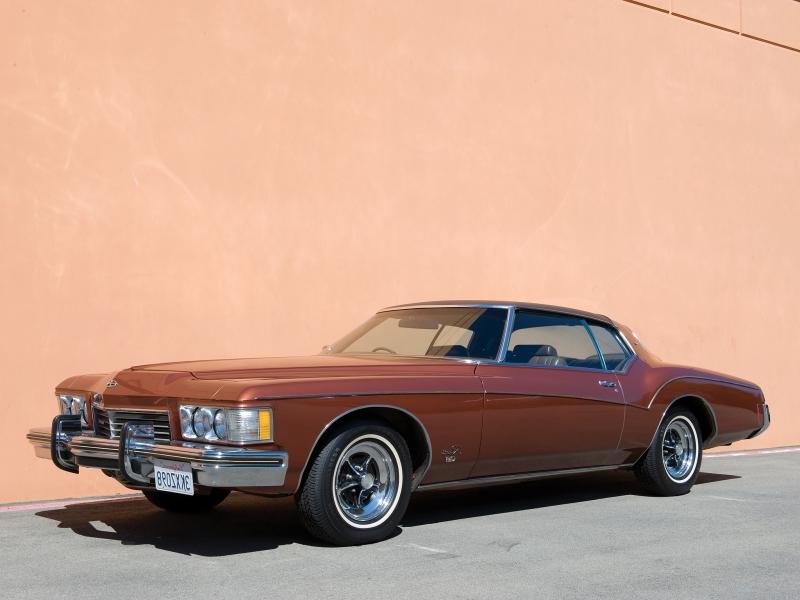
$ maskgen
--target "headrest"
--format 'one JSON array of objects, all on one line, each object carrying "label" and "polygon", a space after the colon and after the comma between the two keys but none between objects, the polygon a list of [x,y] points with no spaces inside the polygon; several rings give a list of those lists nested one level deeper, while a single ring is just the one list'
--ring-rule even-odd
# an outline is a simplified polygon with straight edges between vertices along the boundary
[{"label": "headrest", "polygon": [[544,344],[517,344],[509,354],[507,360],[511,362],[529,362],[532,357],[539,356],[558,356],[556,350],[553,346]]}]

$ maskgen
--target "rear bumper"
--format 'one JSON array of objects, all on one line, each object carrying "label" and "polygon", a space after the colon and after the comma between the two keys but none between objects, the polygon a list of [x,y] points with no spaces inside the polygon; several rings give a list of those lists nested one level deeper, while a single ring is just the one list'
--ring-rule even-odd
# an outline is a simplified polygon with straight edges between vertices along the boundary
[{"label": "rear bumper", "polygon": [[243,448],[206,445],[186,442],[156,443],[148,433],[146,425],[139,427],[134,423],[117,439],[108,439],[77,430],[69,416],[55,418],[52,428],[32,428],[27,435],[37,457],[50,459],[61,469],[77,473],[80,467],[97,468],[114,471],[123,482],[132,487],[150,487],[153,481],[153,465],[161,461],[187,463],[191,465],[194,481],[201,486],[224,488],[263,487],[283,487],[288,465],[288,453],[280,451],[268,451]]},{"label": "rear bumper", "polygon": [[769,428],[770,422],[770,414],[768,405],[766,403],[758,404],[758,409],[761,414],[762,418],[762,423],[761,427],[752,433],[748,438],[749,439],[753,438],[761,434]]}]

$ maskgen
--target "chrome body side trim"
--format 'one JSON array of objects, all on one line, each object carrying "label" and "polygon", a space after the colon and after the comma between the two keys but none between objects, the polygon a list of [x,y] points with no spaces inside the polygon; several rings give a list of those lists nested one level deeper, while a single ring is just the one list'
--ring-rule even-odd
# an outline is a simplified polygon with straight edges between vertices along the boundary
[{"label": "chrome body side trim", "polygon": [[505,327],[499,351],[497,357],[497,362],[501,363],[505,362],[513,329],[516,308],[512,306],[507,308],[507,315]]},{"label": "chrome body side trim", "polygon": [[[152,465],[158,461],[174,461],[190,463],[198,484],[213,487],[262,487],[283,486],[288,468],[288,453],[283,451],[255,450],[239,447],[227,447],[185,442],[175,442],[163,444],[134,437],[126,441],[125,455],[131,463],[137,465],[141,475],[146,476],[152,472]],[[94,467],[120,471],[120,440],[101,437],[84,432],[73,436],[63,434],[58,438],[60,446],[66,448],[75,459],[76,466]],[[50,459],[51,436],[45,428],[37,428],[29,431],[27,438],[33,446],[36,456]]]},{"label": "chrome body side trim", "polygon": [[490,476],[421,485],[417,491],[428,491],[448,489],[454,489],[509,484],[539,479],[614,470],[632,467],[634,463],[618,465],[608,465],[593,467],[565,469],[506,475]]},{"label": "chrome body side trim", "polygon": [[301,477],[298,483],[298,488],[301,483],[316,448],[325,433],[329,431],[335,424],[345,417],[359,411],[370,409],[387,409],[400,412],[412,418],[417,424],[423,433],[427,447],[427,459],[425,463],[412,474],[412,480],[411,487],[412,491],[420,485],[431,466],[433,453],[431,440],[427,430],[420,420],[412,413],[404,408],[392,405],[381,405],[372,404],[362,406],[354,407],[342,413],[327,423],[319,433],[313,443],[301,471]]},{"label": "chrome body side trim", "polygon": [[557,367],[525,363],[500,362],[481,360],[478,364],[516,368],[525,368],[546,369],[557,370],[561,372],[574,372],[578,371],[587,372],[593,372],[601,374],[607,374],[612,373],[616,375],[625,375],[637,357],[636,355],[633,355],[623,364],[624,370],[608,370],[585,367],[577,367],[573,366],[565,367]]},{"label": "chrome body side trim", "polygon": [[[581,319],[581,322],[586,332],[592,343],[595,350],[600,361],[602,366],[601,368],[605,371],[609,370],[606,362],[605,357],[598,344],[595,336],[591,330],[586,319]],[[626,359],[627,362],[627,356]]]},{"label": "chrome body side trim", "polygon": [[752,390],[758,390],[757,386],[753,386],[745,384],[706,376],[686,375],[681,375],[670,379],[663,383],[656,391],[651,398],[647,406],[642,408],[650,409],[660,392],[669,384],[680,380],[689,379],[709,382]]}]

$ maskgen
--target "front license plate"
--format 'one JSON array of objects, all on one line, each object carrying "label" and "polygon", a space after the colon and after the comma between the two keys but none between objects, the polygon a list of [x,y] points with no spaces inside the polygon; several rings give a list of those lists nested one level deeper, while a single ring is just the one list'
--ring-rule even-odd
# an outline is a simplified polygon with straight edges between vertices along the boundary
[{"label": "front license plate", "polygon": [[191,464],[176,462],[170,463],[154,464],[154,470],[155,486],[157,490],[187,495],[194,495],[193,481],[192,477]]}]

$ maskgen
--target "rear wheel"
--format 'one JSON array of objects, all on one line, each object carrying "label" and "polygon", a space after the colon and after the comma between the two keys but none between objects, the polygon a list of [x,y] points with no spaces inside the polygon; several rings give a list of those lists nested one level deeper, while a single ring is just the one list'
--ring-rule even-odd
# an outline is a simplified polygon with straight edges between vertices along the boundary
[{"label": "rear wheel", "polygon": [[396,431],[379,423],[363,422],[343,430],[332,438],[315,457],[297,499],[297,504],[303,524],[312,535],[324,541],[338,545],[356,545],[379,541],[387,538],[395,531],[406,509],[410,494],[411,458],[406,442]]},{"label": "rear wheel", "polygon": [[201,512],[209,510],[213,508],[226,499],[230,492],[229,490],[219,489],[211,489],[208,494],[200,494],[191,496],[149,489],[142,490],[145,497],[153,504],[159,508],[172,512],[188,513],[191,512]]},{"label": "rear wheel", "polygon": [[678,410],[666,415],[662,421],[650,448],[634,469],[638,479],[647,490],[655,494],[666,496],[679,495],[688,493],[698,477],[702,458],[702,441],[698,435],[699,427],[698,421],[690,411]]}]

